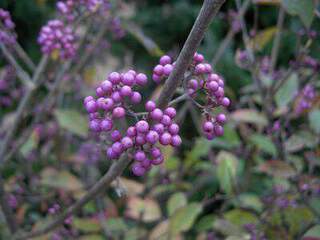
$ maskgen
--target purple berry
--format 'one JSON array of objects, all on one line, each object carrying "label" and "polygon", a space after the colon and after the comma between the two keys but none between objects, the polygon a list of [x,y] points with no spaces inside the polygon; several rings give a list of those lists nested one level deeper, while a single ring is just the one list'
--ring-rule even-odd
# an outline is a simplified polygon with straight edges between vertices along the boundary
[{"label": "purple berry", "polygon": [[150,143],[151,144],[155,144],[159,139],[159,135],[156,131],[152,130],[151,130],[147,133],[146,137],[146,141]]},{"label": "purple berry", "polygon": [[216,116],[216,121],[221,124],[224,124],[227,120],[226,116],[224,115],[226,114],[221,113]]},{"label": "purple berry", "polygon": [[132,147],[133,147],[133,142],[131,138],[126,136],[127,137],[122,138],[121,143],[123,145],[124,149],[128,149]]},{"label": "purple berry", "polygon": [[117,72],[113,72],[109,74],[108,79],[112,82],[110,83],[116,84],[120,83],[121,79],[121,75]]},{"label": "purple berry", "polygon": [[164,158],[162,155],[158,157],[151,160],[151,163],[154,165],[159,165],[163,163],[164,162]]},{"label": "purple berry", "polygon": [[141,133],[145,133],[148,132],[149,128],[149,126],[148,122],[144,121],[145,120],[140,120],[140,121],[136,123],[136,126],[137,132]]},{"label": "purple berry", "polygon": [[176,116],[176,112],[175,108],[171,107],[169,107],[165,109],[164,113],[167,115],[172,119]]},{"label": "purple berry", "polygon": [[174,123],[170,125],[168,129],[170,133],[170,134],[175,135],[179,133],[179,128],[178,124]]},{"label": "purple berry", "polygon": [[134,175],[138,176],[142,176],[144,175],[146,171],[144,167],[139,163],[134,163],[132,166],[132,171]]},{"label": "purple berry", "polygon": [[214,128],[214,134],[217,136],[222,136],[224,133],[223,127],[219,125],[215,125]]},{"label": "purple berry", "polygon": [[161,109],[157,108],[153,110],[150,115],[153,120],[160,121],[162,119],[163,115],[163,113]]},{"label": "purple berry", "polygon": [[172,139],[172,137],[170,133],[167,132],[163,133],[160,137],[160,142],[162,145],[166,145],[165,146],[170,144]]},{"label": "purple berry", "polygon": [[146,75],[142,73],[138,73],[140,74],[136,75],[136,79],[135,77],[136,82],[139,86],[143,86],[146,85],[148,80]]},{"label": "purple berry", "polygon": [[150,101],[147,101],[145,105],[145,109],[149,112],[153,111],[156,107],[156,103],[154,101],[148,100]]},{"label": "purple berry", "polygon": [[138,151],[134,154],[134,159],[137,161],[142,162],[145,158],[146,160],[146,156],[145,152],[144,152],[140,150]]},{"label": "purple berry", "polygon": [[121,138],[122,137],[120,131],[116,130],[114,130],[111,134],[111,140],[114,142],[119,141]]},{"label": "purple berry", "polygon": [[112,114],[113,118],[123,118],[125,115],[125,109],[122,107],[116,107],[115,109],[114,107]]},{"label": "purple berry", "polygon": [[120,93],[122,97],[128,97],[132,95],[133,93],[131,87],[124,85],[126,86],[122,86],[120,90]]},{"label": "purple berry", "polygon": [[161,57],[159,62],[160,62],[161,65],[165,66],[167,64],[171,64],[171,60],[172,61],[170,57],[167,55],[165,55]]},{"label": "purple berry", "polygon": [[112,121],[109,119],[105,119],[101,121],[100,126],[100,127],[102,131],[110,131],[112,129],[113,125]]},{"label": "purple berry", "polygon": [[214,129],[214,125],[211,121],[207,121],[203,123],[202,127],[203,131],[209,133],[207,132],[212,132]]},{"label": "purple berry", "polygon": [[137,104],[141,102],[142,98],[142,97],[140,93],[135,91],[134,93],[133,91],[133,93],[130,99],[131,99],[132,103]]},{"label": "purple berry", "polygon": [[171,144],[173,147],[177,147],[181,145],[182,141],[181,137],[178,135],[174,135],[173,137],[172,135]]}]

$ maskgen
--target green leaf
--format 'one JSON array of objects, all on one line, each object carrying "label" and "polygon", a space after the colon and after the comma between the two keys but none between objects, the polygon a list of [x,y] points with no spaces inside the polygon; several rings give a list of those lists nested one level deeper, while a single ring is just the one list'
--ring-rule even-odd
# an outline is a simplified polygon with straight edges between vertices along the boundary
[{"label": "green leaf", "polygon": [[74,218],[73,221],[73,226],[77,229],[84,232],[96,232],[100,231],[101,227],[98,221],[94,219],[86,218]]},{"label": "green leaf", "polygon": [[170,217],[169,227],[169,231],[171,236],[176,236],[178,233],[186,231],[190,229],[193,225],[197,217],[201,212],[202,208],[201,204],[197,203],[192,203],[179,209]]},{"label": "green leaf", "polygon": [[25,157],[34,149],[38,146],[38,140],[37,136],[34,131],[26,142],[21,146],[20,150],[21,154]]},{"label": "green leaf", "polygon": [[217,178],[218,178],[221,189],[227,193],[227,194],[231,194],[233,189],[234,182],[237,174],[238,166],[238,160],[235,155],[232,154],[228,152],[222,151],[218,154],[217,159],[217,164],[218,162],[217,171]]},{"label": "green leaf", "polygon": [[294,15],[298,15],[301,20],[306,27],[309,28],[313,22],[314,16],[315,5],[313,0],[282,0],[283,7],[286,9],[289,14]]},{"label": "green leaf", "polygon": [[275,156],[277,152],[276,148],[273,142],[267,137],[263,135],[257,134],[255,134],[250,137],[250,142],[251,142],[255,145],[260,149],[265,152],[273,156]]},{"label": "green leaf", "polygon": [[234,209],[229,211],[224,214],[224,218],[230,222],[231,223],[240,227],[241,227],[246,224],[253,223],[253,224],[257,223],[258,220],[256,216],[253,214],[247,211],[239,209]]},{"label": "green leaf", "polygon": [[213,215],[207,215],[203,217],[202,217],[195,226],[195,228],[197,232],[201,232],[205,231],[210,230],[213,228],[214,220],[215,220],[215,216]]},{"label": "green leaf", "polygon": [[270,42],[277,31],[277,28],[275,27],[270,27],[266,29],[263,29],[265,30],[259,32],[250,40],[249,45],[253,50],[263,50],[264,47]]},{"label": "green leaf", "polygon": [[180,208],[185,206],[187,204],[187,200],[185,195],[182,193],[176,193],[170,197],[167,204],[168,215],[171,216],[173,215],[175,211],[176,211]]},{"label": "green leaf", "polygon": [[304,236],[305,237],[312,237],[320,239],[320,225],[317,225],[308,230]]},{"label": "green leaf", "polygon": [[293,73],[289,78],[283,85],[276,93],[275,95],[275,99],[276,103],[279,108],[282,108],[286,106],[293,100],[295,96],[298,91],[298,77],[296,73]]},{"label": "green leaf", "polygon": [[117,233],[126,232],[128,230],[128,226],[126,224],[123,219],[119,218],[109,218],[106,222],[107,229],[113,233]]},{"label": "green leaf", "polygon": [[318,109],[314,110],[309,113],[309,120],[311,128],[318,134],[320,134],[320,110]]},{"label": "green leaf", "polygon": [[68,109],[57,109],[54,113],[54,114],[57,119],[60,126],[65,129],[81,137],[86,137],[88,134],[88,123],[87,118],[77,111],[76,110]]},{"label": "green leaf", "polygon": [[236,204],[237,206],[249,209],[252,209],[258,212],[261,212],[263,208],[263,204],[261,201],[258,196],[257,196],[253,194],[246,193],[239,195],[239,196],[236,202]]},{"label": "green leaf", "polygon": [[265,127],[268,123],[267,119],[265,115],[255,110],[251,109],[239,109],[241,110],[237,110],[231,114],[231,119],[239,123],[246,123],[255,124],[262,127]]}]

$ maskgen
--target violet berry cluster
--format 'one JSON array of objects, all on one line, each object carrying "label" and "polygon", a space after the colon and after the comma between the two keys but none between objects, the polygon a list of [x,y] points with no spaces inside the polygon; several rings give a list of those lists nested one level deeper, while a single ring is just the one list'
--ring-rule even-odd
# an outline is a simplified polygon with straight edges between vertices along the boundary
[{"label": "violet berry cluster", "polygon": [[[149,101],[144,105],[147,112],[141,115],[137,114],[131,109],[133,105],[139,104],[142,99],[142,95],[134,89],[137,87],[146,85],[148,80],[146,75],[142,73],[137,73],[133,70],[130,70],[124,73],[113,72],[108,75],[107,79],[96,88],[97,99],[91,96],[86,97],[84,101],[85,107],[89,114],[90,121],[89,125],[91,130],[99,134],[107,134],[107,138],[111,141],[111,146],[107,148],[106,154],[109,159],[117,159],[125,152],[131,153],[135,161],[132,166],[132,170],[135,175],[140,176],[144,175],[152,166],[161,164],[164,160],[163,156],[160,149],[157,144],[166,146],[170,145],[175,147],[180,145],[182,141],[179,135],[179,126],[173,121],[177,111],[172,107],[168,107],[163,111],[157,107],[155,102]],[[127,115],[134,117],[135,123],[123,131],[116,127],[117,123]]]},{"label": "violet berry cluster", "polygon": [[316,90],[314,86],[310,84],[307,84],[302,90],[300,94],[300,98],[299,98],[295,108],[295,113],[298,115],[311,108],[312,106],[313,101],[316,99]]},{"label": "violet berry cluster", "polygon": [[105,10],[110,8],[110,2],[107,0],[65,0],[61,1],[62,0],[58,1],[56,5],[58,10],[67,20],[68,21],[74,21],[79,14],[82,10],[90,12],[94,12],[98,10],[101,6]]},{"label": "violet berry cluster", "polygon": [[38,38],[38,42],[41,46],[42,53],[49,55],[55,52],[59,54],[60,59],[70,59],[75,55],[76,51],[75,40],[75,36],[73,32],[71,27],[65,25],[62,21],[56,19],[54,20],[50,20],[46,25],[41,28],[40,34]]},{"label": "violet berry cluster", "polygon": [[0,42],[9,45],[15,43],[16,39],[16,35],[14,31],[15,27],[15,25],[11,18],[10,14],[9,12],[5,10],[0,8]]},{"label": "violet berry cluster", "polygon": [[[193,60],[189,67],[187,72],[188,76],[186,81],[186,90],[189,97],[196,101],[197,96],[204,92],[206,101],[204,106],[198,104],[202,109],[205,120],[202,125],[202,129],[204,134],[208,140],[212,140],[214,137],[223,135],[223,125],[228,121],[224,113],[220,113],[214,116],[210,113],[212,109],[220,106],[223,107],[227,107],[231,104],[229,98],[225,97],[224,90],[224,82],[221,76],[213,72],[213,70],[210,64],[205,62],[203,54],[195,53]],[[153,69],[153,80],[157,83],[168,77],[173,70],[175,65],[172,61],[170,57],[165,55],[161,57],[158,65]]]},{"label": "violet berry cluster", "polygon": [[22,85],[17,85],[17,82],[15,81],[16,77],[16,73],[15,69],[11,66],[7,64],[0,72],[0,107],[11,107],[14,103],[17,100],[23,95],[24,89]]},{"label": "violet berry cluster", "polygon": [[110,30],[112,33],[115,39],[119,39],[123,38],[126,34],[126,33],[121,24],[121,19],[118,17],[115,17],[111,18],[109,25],[110,23]]}]

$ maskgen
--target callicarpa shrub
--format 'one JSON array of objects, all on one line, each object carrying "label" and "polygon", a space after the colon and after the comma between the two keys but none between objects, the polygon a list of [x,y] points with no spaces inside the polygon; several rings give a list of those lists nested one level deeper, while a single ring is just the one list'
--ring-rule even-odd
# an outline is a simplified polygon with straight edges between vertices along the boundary
[{"label": "callicarpa shrub", "polygon": [[[167,146],[178,147],[182,142],[179,132],[180,127],[174,120],[176,113],[176,109],[169,106],[163,110],[157,107],[157,104],[151,100],[145,102],[145,112],[139,113],[134,111],[133,106],[142,102],[142,95],[136,88],[146,85],[148,80],[147,75],[131,70],[124,73],[113,72],[108,75],[107,79],[100,84],[96,89],[96,98],[89,96],[84,99],[84,104],[89,116],[90,121],[89,125],[91,130],[101,135],[107,134],[106,138],[112,145],[107,148],[106,152],[108,159],[117,159],[125,152],[130,152],[133,156],[135,162],[132,166],[132,170],[135,175],[140,176],[144,175],[152,166],[160,164],[165,160],[158,145]],[[227,120],[225,114],[221,113],[214,116],[210,113],[212,109],[220,106],[225,107],[229,106],[230,100],[224,96],[224,81],[220,76],[214,73],[210,64],[204,62],[204,58],[202,54],[195,53],[193,60],[187,71],[188,77],[187,82],[186,95],[195,101],[196,98],[202,91],[205,96],[205,105],[198,104],[204,116],[204,121],[202,125],[203,132],[207,139],[211,140],[215,137],[223,135],[223,125]],[[162,82],[170,75],[176,65],[169,56],[165,55],[161,57],[158,65],[154,67],[152,78],[156,83]],[[120,121],[127,116],[133,118],[135,123],[124,130],[119,127]]]}]

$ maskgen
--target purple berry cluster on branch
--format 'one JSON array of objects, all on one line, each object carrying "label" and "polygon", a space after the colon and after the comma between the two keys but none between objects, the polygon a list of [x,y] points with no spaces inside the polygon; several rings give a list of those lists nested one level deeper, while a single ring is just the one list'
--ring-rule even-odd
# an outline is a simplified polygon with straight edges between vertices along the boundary
[{"label": "purple berry cluster on branch", "polygon": [[[211,115],[211,110],[218,107],[227,107],[231,104],[229,98],[225,97],[224,90],[224,82],[221,76],[213,72],[213,70],[210,64],[205,62],[205,58],[202,54],[196,53],[194,54],[193,61],[188,68],[187,73],[188,74],[184,82],[186,83],[185,90],[189,96],[203,112],[205,120],[202,125],[202,129],[204,134],[208,140],[212,140],[214,137],[223,135],[223,126],[227,120],[225,114],[220,113],[215,116]],[[175,64],[170,57],[165,55],[161,57],[158,65],[153,70],[153,79],[156,83],[160,83],[164,79],[168,77],[174,68]],[[201,93],[205,94],[205,103],[203,106],[197,102],[197,98],[201,99]]]},{"label": "purple berry cluster on branch", "polygon": [[97,11],[101,6],[101,9],[108,10],[110,9],[110,2],[107,0],[64,0],[62,1],[58,1],[56,5],[58,10],[67,20],[68,21],[73,21],[77,18],[76,17],[80,15],[81,10],[92,12],[90,13]]},{"label": "purple berry cluster on branch", "polygon": [[75,39],[76,39],[71,27],[65,25],[62,21],[56,19],[54,20],[50,20],[46,25],[41,28],[40,34],[38,38],[38,42],[41,46],[41,49],[43,53],[48,55],[53,53],[57,51],[61,59],[70,59],[75,55],[76,51]]},{"label": "purple berry cluster on branch", "polygon": [[311,108],[312,106],[312,104],[316,98],[317,95],[316,90],[314,86],[310,84],[307,84],[302,90],[298,99],[297,103],[295,107],[295,113],[298,115],[302,114],[305,111]]},{"label": "purple berry cluster on branch", "polygon": [[[160,165],[164,160],[161,151],[157,144],[165,146],[171,145],[175,147],[180,145],[182,141],[179,135],[179,127],[173,120],[176,114],[176,110],[172,107],[168,107],[163,111],[156,107],[156,103],[152,101],[148,101],[145,105],[146,113],[139,114],[134,112],[132,106],[141,103],[142,95],[134,89],[139,86],[143,86],[147,84],[147,76],[142,73],[137,73],[133,70],[129,70],[128,72],[124,73],[113,72],[109,74],[107,80],[103,81],[96,89],[97,100],[91,96],[86,97],[84,101],[85,107],[89,114],[90,122],[89,126],[92,131],[102,135],[106,133],[111,146],[107,150],[107,157],[110,159],[117,159],[125,152],[130,152],[135,160],[132,169],[134,175],[141,176],[154,165]],[[117,121],[124,119],[126,115],[133,117],[136,122],[124,131],[117,127]]]},{"label": "purple berry cluster on branch", "polygon": [[22,85],[18,85],[16,81],[15,82],[16,77],[16,73],[15,69],[11,66],[7,64],[0,72],[0,107],[9,107],[13,105],[16,100],[17,100],[23,95],[24,89]]},{"label": "purple berry cluster on branch", "polygon": [[16,35],[14,31],[15,27],[15,25],[11,18],[10,14],[9,12],[5,10],[0,8],[0,42],[1,42],[8,45],[15,43],[16,39]]}]

